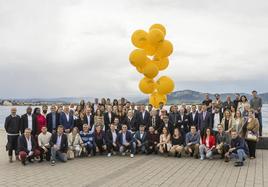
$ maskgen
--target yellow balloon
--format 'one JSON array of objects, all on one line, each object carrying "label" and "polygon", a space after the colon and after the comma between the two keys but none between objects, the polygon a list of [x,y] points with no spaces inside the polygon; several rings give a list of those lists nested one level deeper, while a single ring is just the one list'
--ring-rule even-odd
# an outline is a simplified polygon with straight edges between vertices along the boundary
[{"label": "yellow balloon", "polygon": [[146,54],[150,56],[153,56],[155,53],[157,49],[157,47],[152,45],[147,42],[146,46],[144,48]]},{"label": "yellow balloon", "polygon": [[165,58],[159,59],[156,57],[155,56],[152,62],[156,65],[157,65],[157,66],[159,70],[159,71],[164,70],[168,67],[169,63],[169,59],[167,57]]},{"label": "yellow balloon", "polygon": [[144,70],[143,71],[143,67],[141,67],[137,66],[136,69],[138,72],[143,74]]},{"label": "yellow balloon", "polygon": [[155,89],[155,83],[153,79],[150,79],[146,77],[145,77],[140,81],[139,85],[139,89],[142,90],[140,91],[146,94],[148,94],[152,93]]},{"label": "yellow balloon", "polygon": [[138,48],[144,48],[147,42],[148,33],[146,31],[142,30],[136,30],[132,35],[131,40],[133,45],[137,47]]},{"label": "yellow balloon", "polygon": [[158,48],[156,52],[155,53],[156,56],[160,58],[167,57],[172,54],[173,50],[173,46],[171,42],[167,40],[165,40]]},{"label": "yellow balloon", "polygon": [[167,96],[162,94],[157,93],[159,92],[154,92],[149,98],[149,103],[153,105],[155,108],[159,108],[160,103],[166,104],[167,100]]},{"label": "yellow balloon", "polygon": [[148,36],[148,40],[152,45],[156,45],[157,46],[161,44],[162,42],[163,44],[164,38],[165,37],[163,32],[161,30],[157,29],[151,29],[149,32]]},{"label": "yellow balloon", "polygon": [[175,86],[174,81],[170,78],[167,76],[163,76],[159,78],[156,83],[157,90],[159,94],[166,94],[170,93],[174,90]]},{"label": "yellow balloon", "polygon": [[151,79],[157,76],[159,71],[158,68],[153,62],[149,61],[148,61],[144,67],[143,69],[143,73],[147,78],[151,78]]},{"label": "yellow balloon", "polygon": [[165,36],[166,34],[166,30],[164,26],[160,24],[153,24],[150,28],[149,30],[156,29],[157,29],[161,30],[164,34]]},{"label": "yellow balloon", "polygon": [[129,60],[133,66],[137,67],[140,66],[138,67],[142,67],[146,64],[144,63],[148,60],[148,56],[147,58],[145,51],[141,49],[136,49],[132,51],[129,57]]}]

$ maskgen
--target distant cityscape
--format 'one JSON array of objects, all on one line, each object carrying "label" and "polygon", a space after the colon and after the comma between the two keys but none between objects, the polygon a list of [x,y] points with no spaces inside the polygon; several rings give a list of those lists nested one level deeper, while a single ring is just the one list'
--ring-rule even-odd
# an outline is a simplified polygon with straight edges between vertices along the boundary
[{"label": "distant cityscape", "polygon": [[[30,99],[32,98],[22,99],[0,99],[0,105],[9,106],[16,105],[20,106],[21,105],[29,105],[36,106],[41,105],[62,104],[79,103],[82,98],[86,101],[94,102],[94,97],[64,97],[62,98],[51,98],[47,99],[37,98]],[[184,90],[180,91],[176,91],[168,95],[168,102],[167,104],[196,103],[201,103],[204,99],[204,97],[205,93],[196,91],[188,90]],[[148,103],[148,99],[145,95],[144,97],[140,97],[126,98],[128,100],[132,102],[139,103]],[[227,96],[231,96],[233,100],[235,96],[235,93],[219,93],[221,96],[221,100],[225,101]],[[264,104],[268,104],[268,93],[260,93],[259,95],[262,99]],[[251,98],[251,94],[244,93],[240,93],[240,95],[244,95],[249,99]],[[214,100],[214,97],[215,93],[209,93],[210,98]],[[109,99],[113,100],[113,97]]]}]

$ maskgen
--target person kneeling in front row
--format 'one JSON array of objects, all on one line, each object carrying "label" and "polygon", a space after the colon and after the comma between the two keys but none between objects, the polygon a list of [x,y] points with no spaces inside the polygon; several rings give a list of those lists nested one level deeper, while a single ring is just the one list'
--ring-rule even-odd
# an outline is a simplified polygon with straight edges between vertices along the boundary
[{"label": "person kneeling in front row", "polygon": [[232,136],[231,144],[231,148],[229,150],[225,155],[225,160],[227,163],[230,159],[235,158],[238,160],[235,162],[235,166],[243,166],[244,164],[244,162],[247,156],[249,151],[248,152],[248,147],[244,139],[240,137],[236,131],[234,130],[232,131],[231,132],[231,138]]},{"label": "person kneeling in front row", "polygon": [[184,139],[179,129],[175,127],[173,135],[171,139],[171,143],[172,145],[170,150],[170,154],[174,155],[176,158],[176,155],[179,159],[180,158],[183,150],[184,140]]},{"label": "person kneeling in front row", "polygon": [[83,142],[82,147],[82,151],[83,155],[88,155],[86,156],[91,157],[92,152],[93,152],[93,156],[97,155],[96,154],[96,144],[94,138],[93,127],[91,131],[89,131],[89,126],[88,124],[84,124],[83,127],[83,131],[80,132],[80,136]]},{"label": "person kneeling in front row", "polygon": [[146,147],[147,151],[147,154],[150,154],[154,152],[156,155],[158,152],[158,148],[157,146],[159,142],[159,135],[158,133],[153,126],[150,126],[149,129],[148,136],[147,141],[148,139],[147,149]]},{"label": "person kneeling in front row", "polygon": [[78,128],[76,127],[75,126],[72,130],[72,132],[68,134],[68,145],[67,158],[70,159],[74,159],[75,157],[79,157],[82,151],[82,146],[80,146],[84,143],[83,142],[81,138],[79,133],[78,132]]},{"label": "person kneeling in front row", "polygon": [[196,157],[194,158],[198,159],[199,150],[200,136],[199,132],[196,132],[196,128],[193,124],[193,126],[191,126],[191,130],[186,135],[186,145],[185,150],[186,154],[189,154],[190,152],[190,155]]},{"label": "person kneeling in front row", "polygon": [[223,130],[223,126],[220,124],[217,126],[218,132],[216,136],[216,147],[213,152],[215,154],[219,154],[221,155],[221,159],[223,159],[226,152],[228,152],[229,148],[230,141],[229,134],[228,134],[224,131]]},{"label": "person kneeling in front row", "polygon": [[112,152],[114,156],[119,149],[118,142],[118,130],[117,130],[115,125],[113,122],[110,126],[110,128],[106,133],[106,141],[108,154],[106,155],[111,158]]},{"label": "person kneeling in front row", "polygon": [[40,150],[41,154],[40,155],[40,161],[38,162],[42,162],[44,158],[43,158],[45,154],[46,161],[50,161],[50,155],[51,151],[50,149],[50,145],[49,143],[52,135],[51,133],[47,131],[47,127],[43,126],[45,127],[42,127],[41,132],[38,136],[38,143]]},{"label": "person kneeling in front row", "polygon": [[127,125],[125,124],[122,125],[122,130],[118,135],[119,149],[121,154],[124,156],[127,150],[130,150],[131,153],[130,156],[132,158],[134,157],[135,149],[134,145],[133,144],[133,138],[131,132],[127,130]]},{"label": "person kneeling in front row", "polygon": [[163,127],[162,132],[161,136],[160,134],[159,142],[157,146],[158,146],[159,150],[160,153],[166,155],[167,157],[171,147],[170,134],[167,127]]},{"label": "person kneeling in front row", "polygon": [[206,130],[205,134],[202,139],[201,141],[201,145],[199,147],[200,156],[200,160],[204,160],[206,158],[204,157],[211,159],[213,154],[213,151],[216,146],[215,138],[213,134],[212,135],[212,130],[210,128],[206,128]]},{"label": "person kneeling in front row", "polygon": [[37,145],[34,139],[31,135],[31,130],[30,128],[26,128],[24,131],[24,134],[21,135],[18,140],[18,145],[19,157],[23,165],[26,165],[26,160],[27,160],[32,163],[34,158],[36,157],[37,159],[40,155],[40,151],[37,149]]},{"label": "person kneeling in front row", "polygon": [[51,149],[51,165],[54,166],[56,162],[56,158],[58,158],[60,161],[65,162],[67,161],[67,157],[68,143],[67,135],[63,133],[64,131],[64,129],[62,125],[59,125],[57,128],[57,132],[53,133],[51,137],[50,143]]},{"label": "person kneeling in front row", "polygon": [[137,148],[137,153],[140,152],[143,154],[147,154],[147,148],[146,150],[148,142],[147,139],[147,132],[145,132],[145,127],[142,123],[139,128],[139,132],[138,130],[134,135],[134,147]]}]

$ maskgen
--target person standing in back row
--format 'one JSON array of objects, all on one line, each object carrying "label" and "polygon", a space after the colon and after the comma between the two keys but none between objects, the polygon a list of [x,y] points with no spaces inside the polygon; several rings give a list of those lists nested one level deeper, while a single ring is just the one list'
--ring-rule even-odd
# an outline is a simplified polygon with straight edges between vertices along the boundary
[{"label": "person standing in back row", "polygon": [[11,108],[11,113],[5,120],[5,125],[4,125],[7,135],[7,141],[6,150],[8,151],[9,161],[11,163],[13,162],[12,158],[13,154],[13,149],[15,152],[16,158],[18,161],[18,154],[17,150],[18,146],[18,138],[20,134],[21,127],[20,126],[20,118],[17,114],[16,116],[17,109],[14,107]]},{"label": "person standing in back row", "polygon": [[257,95],[257,91],[255,90],[253,90],[252,93],[253,98],[250,101],[250,107],[254,109],[255,113],[255,117],[258,119],[259,123],[259,135],[261,138],[262,134],[262,109],[261,111],[262,107],[262,99]]}]

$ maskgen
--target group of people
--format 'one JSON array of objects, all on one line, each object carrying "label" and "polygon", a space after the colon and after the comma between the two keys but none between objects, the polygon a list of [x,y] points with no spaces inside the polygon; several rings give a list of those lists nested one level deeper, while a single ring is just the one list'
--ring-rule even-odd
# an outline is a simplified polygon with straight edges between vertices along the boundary
[{"label": "group of people", "polygon": [[32,107],[28,107],[25,114],[20,117],[17,114],[16,106],[11,108],[11,114],[5,119],[5,129],[7,133],[7,144],[6,148],[8,152],[10,162],[13,162],[13,150],[17,159],[24,165],[35,160],[41,162],[45,159],[55,165],[57,160],[65,162],[69,159],[73,159],[79,157],[88,157],[105,154],[109,157],[113,155],[119,154],[123,155],[128,154],[133,158],[135,154],[162,154],[167,156],[171,155],[179,158],[184,154],[194,158],[207,159],[211,159],[217,155],[227,162],[232,158],[236,158],[235,166],[242,166],[247,156],[252,159],[256,158],[256,144],[262,133],[261,115],[262,101],[256,91],[252,91],[252,98],[249,103],[246,97],[236,94],[236,98],[233,102],[230,96],[227,96],[226,101],[222,102],[219,94],[215,94],[215,100],[210,99],[207,93],[204,100],[200,105],[171,105],[168,112],[162,102],[159,109],[155,109],[152,105],[138,104],[131,103],[123,98],[119,100],[102,99],[99,103],[97,98],[94,104],[83,100],[77,105],[52,105],[48,114],[48,106],[42,106],[42,110],[36,107],[32,113]]}]

